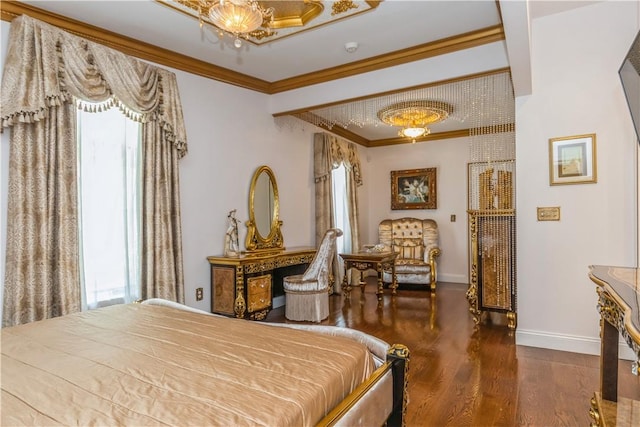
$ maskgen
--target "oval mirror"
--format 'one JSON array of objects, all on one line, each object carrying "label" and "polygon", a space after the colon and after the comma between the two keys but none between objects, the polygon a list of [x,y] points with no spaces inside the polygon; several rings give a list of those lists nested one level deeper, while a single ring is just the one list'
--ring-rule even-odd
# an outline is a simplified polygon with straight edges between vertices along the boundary
[{"label": "oval mirror", "polygon": [[260,237],[267,238],[271,232],[271,227],[274,216],[274,193],[269,174],[264,170],[257,176],[256,185],[254,191],[254,211],[256,230]]},{"label": "oval mirror", "polygon": [[283,249],[283,240],[280,228],[283,222],[279,220],[279,205],[278,190],[276,180],[272,170],[267,166],[261,166],[254,174],[251,182],[249,198],[249,221],[246,223],[248,228],[246,242],[246,248],[248,252],[277,249]]}]

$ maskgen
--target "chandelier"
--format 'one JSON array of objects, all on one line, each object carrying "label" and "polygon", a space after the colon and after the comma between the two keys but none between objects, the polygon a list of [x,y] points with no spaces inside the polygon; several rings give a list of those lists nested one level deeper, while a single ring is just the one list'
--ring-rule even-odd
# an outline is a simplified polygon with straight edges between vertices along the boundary
[{"label": "chandelier", "polygon": [[414,143],[416,139],[427,135],[430,133],[429,125],[443,121],[452,113],[453,109],[451,105],[441,102],[419,100],[417,101],[408,101],[393,104],[381,110],[377,114],[378,118],[383,122],[392,126],[402,127],[398,135],[401,137],[411,138]]},{"label": "chandelier", "polygon": [[[217,0],[212,2],[208,0],[200,0],[201,8],[205,12],[209,19],[219,30],[222,37],[225,32],[235,37],[234,46],[239,49],[242,45],[242,38],[248,39],[252,32],[261,27],[264,21],[269,18],[271,23],[273,22],[274,7],[264,8],[255,0]],[[199,24],[202,26],[202,17]]]}]

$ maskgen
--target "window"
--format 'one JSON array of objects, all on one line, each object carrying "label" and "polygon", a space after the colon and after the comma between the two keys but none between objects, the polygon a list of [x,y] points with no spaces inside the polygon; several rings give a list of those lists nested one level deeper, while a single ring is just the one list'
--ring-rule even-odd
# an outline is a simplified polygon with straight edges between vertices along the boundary
[{"label": "window", "polygon": [[80,274],[83,296],[83,309],[91,309],[112,304],[132,302],[139,298],[141,241],[140,237],[141,211],[141,180],[142,158],[140,138],[140,124],[129,119],[115,107],[103,112],[93,113],[77,110],[78,133],[78,197],[80,264]]},{"label": "window", "polygon": [[[349,218],[349,207],[347,189],[347,169],[343,163],[337,168],[332,170],[332,179],[333,211],[335,227],[343,230],[343,235],[337,238],[336,245],[338,253],[348,253],[352,252],[351,243],[351,226]],[[338,257],[339,267],[338,271],[342,272],[344,267],[342,258]]]}]

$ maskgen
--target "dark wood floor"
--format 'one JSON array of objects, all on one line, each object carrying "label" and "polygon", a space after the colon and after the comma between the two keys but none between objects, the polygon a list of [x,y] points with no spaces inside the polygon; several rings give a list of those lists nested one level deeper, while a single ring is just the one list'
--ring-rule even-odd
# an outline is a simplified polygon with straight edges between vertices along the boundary
[{"label": "dark wood floor", "polygon": [[[340,296],[330,296],[330,317],[321,324],[349,327],[372,334],[390,343],[402,343],[410,348],[408,426],[588,426],[590,421],[588,414],[590,399],[599,384],[599,357],[515,345],[515,334],[506,327],[502,316],[493,316],[488,322],[475,330],[465,297],[466,285],[440,282],[436,295],[432,297],[429,292],[414,290],[399,290],[396,297],[385,295],[379,308],[372,281],[363,294],[360,289],[353,290],[351,304],[345,304]],[[631,362],[621,361],[619,368],[619,395],[640,400],[640,379],[631,374]],[[286,322],[283,307],[270,312],[266,320],[273,322]]]}]

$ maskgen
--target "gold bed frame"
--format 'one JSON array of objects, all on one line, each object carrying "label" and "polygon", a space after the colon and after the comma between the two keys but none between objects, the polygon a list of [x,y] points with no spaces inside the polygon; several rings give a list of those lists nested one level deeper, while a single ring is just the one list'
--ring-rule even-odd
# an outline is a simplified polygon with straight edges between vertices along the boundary
[{"label": "gold bed frame", "polygon": [[380,382],[387,373],[391,372],[393,379],[393,401],[392,410],[384,425],[389,426],[406,426],[406,409],[408,401],[408,393],[407,389],[408,381],[409,351],[407,347],[401,344],[394,344],[388,349],[386,362],[375,371],[366,381],[361,384],[316,425],[320,427],[336,425],[349,411],[354,409],[356,404],[367,398],[367,394],[374,386]]}]

